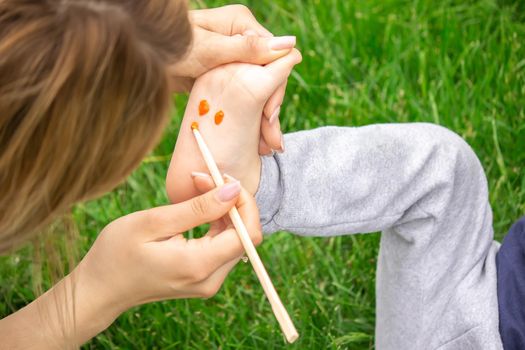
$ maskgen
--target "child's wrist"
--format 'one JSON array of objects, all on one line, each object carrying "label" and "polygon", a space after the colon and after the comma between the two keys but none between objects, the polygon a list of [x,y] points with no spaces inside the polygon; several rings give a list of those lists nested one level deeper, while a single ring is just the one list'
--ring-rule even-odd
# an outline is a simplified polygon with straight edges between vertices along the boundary
[{"label": "child's wrist", "polygon": [[259,186],[261,173],[261,160],[258,155],[254,160],[253,164],[252,164],[247,167],[249,171],[244,180],[241,182],[246,190],[251,194],[255,196]]}]

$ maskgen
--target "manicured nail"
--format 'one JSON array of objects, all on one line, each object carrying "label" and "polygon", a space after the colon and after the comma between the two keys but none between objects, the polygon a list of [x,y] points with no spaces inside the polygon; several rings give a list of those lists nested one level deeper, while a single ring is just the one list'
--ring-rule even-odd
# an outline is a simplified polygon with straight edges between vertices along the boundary
[{"label": "manicured nail", "polygon": [[236,182],[231,182],[224,185],[223,185],[217,193],[217,198],[222,202],[227,202],[231,200],[239,195],[241,191],[241,187],[239,181],[234,181]]},{"label": "manicured nail", "polygon": [[270,39],[269,42],[269,48],[272,50],[279,50],[290,49],[294,47],[296,43],[296,37],[294,36],[284,36],[280,37],[275,37]]},{"label": "manicured nail", "polygon": [[195,178],[196,177],[206,178],[210,178],[212,177],[208,174],[200,172],[191,172],[191,176]]},{"label": "manicured nail", "polygon": [[272,114],[269,120],[269,123],[272,124],[276,120],[280,113],[281,107],[282,106],[278,106]]},{"label": "manicured nail", "polygon": [[240,181],[238,180],[232,176],[225,173],[224,172],[223,177],[224,177],[229,180],[233,182],[237,181],[238,182]]}]

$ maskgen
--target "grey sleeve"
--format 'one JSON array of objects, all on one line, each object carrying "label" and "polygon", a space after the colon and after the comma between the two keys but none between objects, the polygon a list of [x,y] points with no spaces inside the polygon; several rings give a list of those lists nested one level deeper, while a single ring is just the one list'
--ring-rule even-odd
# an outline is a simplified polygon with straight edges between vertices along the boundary
[{"label": "grey sleeve", "polygon": [[286,152],[263,159],[261,179],[257,197],[264,233],[285,230],[299,235],[324,236],[382,231],[376,277],[376,349],[502,349],[498,326],[498,308],[495,257],[499,245],[493,241],[492,214],[488,199],[488,188],[482,166],[473,151],[458,135],[441,127],[429,124],[384,124],[355,128],[327,127],[285,135]]},{"label": "grey sleeve", "polygon": [[457,135],[446,129],[432,124],[415,123],[411,124],[381,124],[362,127],[327,127],[287,134],[285,138],[286,152],[269,157],[262,157],[262,171],[260,184],[256,196],[264,232],[269,233],[284,230],[300,235],[324,236],[381,231],[409,220],[430,216],[435,211],[445,210],[447,204],[447,184],[454,178],[465,178],[455,176],[454,172],[470,170],[456,165],[467,158],[466,165],[473,164],[478,172],[477,158],[466,143]]}]

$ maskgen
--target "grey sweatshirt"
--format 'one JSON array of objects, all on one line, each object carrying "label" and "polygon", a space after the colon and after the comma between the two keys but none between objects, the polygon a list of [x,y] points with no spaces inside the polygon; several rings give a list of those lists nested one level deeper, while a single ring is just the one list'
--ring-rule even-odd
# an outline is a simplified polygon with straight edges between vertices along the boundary
[{"label": "grey sweatshirt", "polygon": [[376,278],[376,349],[502,349],[498,326],[495,256],[500,245],[493,241],[492,218],[485,175],[476,155],[460,137],[444,128],[429,124],[384,124],[355,128],[327,127],[285,135],[286,153],[263,158],[261,180],[256,197],[259,206],[264,233],[270,233],[282,230],[305,236],[329,236],[382,231]]}]

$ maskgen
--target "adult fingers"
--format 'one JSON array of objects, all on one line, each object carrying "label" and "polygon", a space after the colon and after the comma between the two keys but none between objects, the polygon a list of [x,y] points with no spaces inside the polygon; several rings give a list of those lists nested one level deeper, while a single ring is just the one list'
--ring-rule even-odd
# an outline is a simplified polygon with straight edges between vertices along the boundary
[{"label": "adult fingers", "polygon": [[241,5],[229,5],[210,9],[194,10],[189,12],[190,20],[195,24],[212,31],[226,35],[242,34],[248,30],[254,31],[257,35],[267,37],[273,36],[273,34],[258,22],[248,7]]},{"label": "adult fingers", "polygon": [[[201,172],[192,172],[191,175],[192,179],[196,188],[200,193],[204,193],[210,191],[215,188],[215,184],[210,174]],[[227,174],[223,174],[223,178],[226,183],[239,181],[231,176]]]},{"label": "adult fingers", "polygon": [[[192,256],[199,257],[199,261],[207,267],[209,273],[210,273],[226,263],[242,255],[244,251],[243,247],[235,229],[231,228],[224,231],[212,237],[207,236],[197,239],[189,240],[186,249],[192,252]],[[262,241],[262,235],[258,209],[254,197],[250,195],[247,191],[243,189],[237,203],[237,207],[242,220],[248,232],[253,243],[258,246]]]},{"label": "adult fingers", "polygon": [[177,204],[154,208],[143,212],[138,216],[143,220],[136,224],[142,224],[145,231],[154,239],[171,234],[183,232],[202,224],[214,221],[222,217],[235,205],[239,198],[241,191],[241,187],[239,181],[235,181],[226,184],[220,187],[181,203]]},{"label": "adult fingers", "polygon": [[206,235],[212,237],[229,228],[224,217],[215,221],[210,224],[210,227]]},{"label": "adult fingers", "polygon": [[213,38],[212,44],[208,48],[208,55],[214,59],[214,66],[232,62],[240,62],[261,65],[267,64],[276,60],[289,54],[291,49],[295,46],[296,40],[295,36],[272,37],[270,38],[252,35],[240,35],[228,36],[211,33],[209,38]]},{"label": "adult fingers", "polygon": [[217,269],[210,275],[204,280],[200,282],[195,286],[195,290],[199,291],[200,297],[206,298],[210,298],[214,296],[220,289],[224,281],[229,273],[238,262],[241,258],[236,258],[232,260],[221,266]]}]

